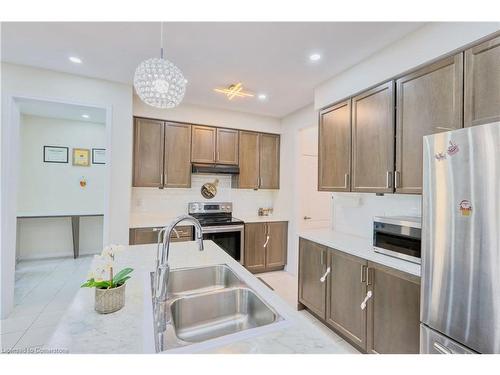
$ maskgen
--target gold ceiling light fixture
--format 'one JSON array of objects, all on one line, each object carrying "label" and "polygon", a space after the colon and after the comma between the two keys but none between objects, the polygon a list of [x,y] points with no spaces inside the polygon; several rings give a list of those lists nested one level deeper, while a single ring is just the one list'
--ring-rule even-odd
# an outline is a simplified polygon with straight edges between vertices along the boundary
[{"label": "gold ceiling light fixture", "polygon": [[221,93],[227,96],[228,100],[231,100],[236,97],[252,97],[255,95],[251,93],[243,91],[243,87],[241,82],[240,82],[236,84],[232,84],[226,88],[215,88],[214,91],[220,93]]}]

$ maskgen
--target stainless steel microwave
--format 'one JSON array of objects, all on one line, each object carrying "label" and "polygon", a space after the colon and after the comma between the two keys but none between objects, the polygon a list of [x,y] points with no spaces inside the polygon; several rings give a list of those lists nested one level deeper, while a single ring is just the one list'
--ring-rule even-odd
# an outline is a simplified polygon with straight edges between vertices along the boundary
[{"label": "stainless steel microwave", "polygon": [[421,217],[398,216],[400,217],[375,217],[373,225],[373,251],[419,264],[421,263]]}]

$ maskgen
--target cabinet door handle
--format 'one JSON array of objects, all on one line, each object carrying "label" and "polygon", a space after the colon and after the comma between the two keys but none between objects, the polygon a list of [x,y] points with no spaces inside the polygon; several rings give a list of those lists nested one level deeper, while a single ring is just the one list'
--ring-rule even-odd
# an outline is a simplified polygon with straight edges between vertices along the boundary
[{"label": "cabinet door handle", "polygon": [[373,283],[373,269],[368,267],[366,269],[366,281],[367,285],[372,285]]},{"label": "cabinet door handle", "polygon": [[345,187],[347,190],[349,183],[350,175],[347,173],[345,173],[344,185],[344,189]]},{"label": "cabinet door handle", "polygon": [[270,237],[268,234],[266,237],[266,240],[263,246],[265,249],[268,244]]},{"label": "cabinet door handle", "polygon": [[395,171],[394,174],[394,188],[399,188],[400,180],[399,182],[400,178],[400,173],[399,171]]},{"label": "cabinet door handle", "polygon": [[392,187],[392,172],[388,171],[387,171],[386,178],[386,188],[388,188],[388,189]]},{"label": "cabinet door handle", "polygon": [[449,349],[443,345],[437,342],[435,342],[434,341],[433,346],[439,353],[444,354],[453,354],[453,352]]},{"label": "cabinet door handle", "polygon": [[320,278],[320,282],[323,283],[324,283],[327,277],[330,273],[331,269],[329,266],[326,271],[322,277]]},{"label": "cabinet door handle", "polygon": [[361,278],[361,283],[367,282],[366,281],[366,270],[367,266],[363,265],[361,267],[361,275],[360,280]]},{"label": "cabinet door handle", "polygon": [[364,299],[360,305],[360,307],[363,311],[365,309],[368,301],[372,296],[372,292],[370,289],[367,293],[366,297]]},{"label": "cabinet door handle", "polygon": [[157,188],[162,189],[164,188],[164,173],[161,173],[160,178],[160,186]]},{"label": "cabinet door handle", "polygon": [[217,157],[216,161],[220,161],[220,151],[217,151]]}]

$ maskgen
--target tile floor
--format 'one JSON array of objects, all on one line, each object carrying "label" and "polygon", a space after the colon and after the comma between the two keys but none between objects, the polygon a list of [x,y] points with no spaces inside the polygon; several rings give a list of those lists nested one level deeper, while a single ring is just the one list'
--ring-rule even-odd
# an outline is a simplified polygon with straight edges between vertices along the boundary
[{"label": "tile floor", "polygon": [[[284,271],[279,271],[275,272],[271,272],[257,275],[260,278],[288,303],[295,309],[297,307],[298,281],[296,277],[289,273]],[[315,317],[306,310],[302,310],[298,312],[305,318],[309,320],[317,327],[325,333],[332,339],[332,343],[337,347],[339,353],[352,354],[357,354],[361,353],[346,341],[331,330]]]},{"label": "tile floor", "polygon": [[10,350],[22,352],[27,349],[34,350],[42,346],[54,331],[59,320],[71,302],[75,293],[86,278],[92,258],[91,256],[83,256],[75,260],[71,258],[61,258],[44,260],[24,261],[17,264],[15,276],[15,306],[9,317],[0,321],[1,352],[6,352]]},{"label": "tile floor", "polygon": [[[0,321],[1,352],[33,350],[42,347],[54,331],[59,320],[71,302],[75,293],[86,278],[92,257],[88,256],[77,259],[67,258],[19,262],[16,269],[15,298],[15,308],[8,318]],[[258,276],[295,309],[297,305],[297,279],[292,275],[283,271],[259,274]],[[299,312],[304,318],[309,320],[328,335],[340,353],[360,353],[339,336],[329,329],[306,310]]]}]

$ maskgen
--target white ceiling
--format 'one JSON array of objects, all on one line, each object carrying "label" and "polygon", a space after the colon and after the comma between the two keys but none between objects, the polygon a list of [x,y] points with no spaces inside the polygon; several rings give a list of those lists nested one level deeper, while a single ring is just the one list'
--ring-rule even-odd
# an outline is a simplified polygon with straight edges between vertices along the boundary
[{"label": "white ceiling", "polygon": [[[313,23],[309,22],[265,23],[170,23],[165,23],[165,56],[180,67],[189,82],[185,99],[187,103],[280,117],[312,102],[314,87],[420,27],[423,23],[400,23],[380,22],[376,23],[346,22]],[[124,22],[53,23],[41,22],[35,23],[2,23],[2,61],[33,66],[125,83],[132,84],[135,68],[144,59],[159,55],[160,23]],[[225,86],[241,81],[246,89],[253,92],[267,94],[268,100],[261,102],[257,98],[228,100],[223,96],[214,92],[212,88]],[[311,63],[307,57],[314,52],[320,53],[323,57],[318,63]],[[67,60],[72,55],[80,57],[84,64],[74,64]]]},{"label": "white ceiling", "polygon": [[[106,120],[106,110],[100,108],[69,104],[45,101],[30,99],[19,99],[17,102],[20,113],[30,115],[51,118],[63,119],[83,122],[100,123],[105,124]],[[87,119],[81,116],[83,115],[89,116]]]}]

